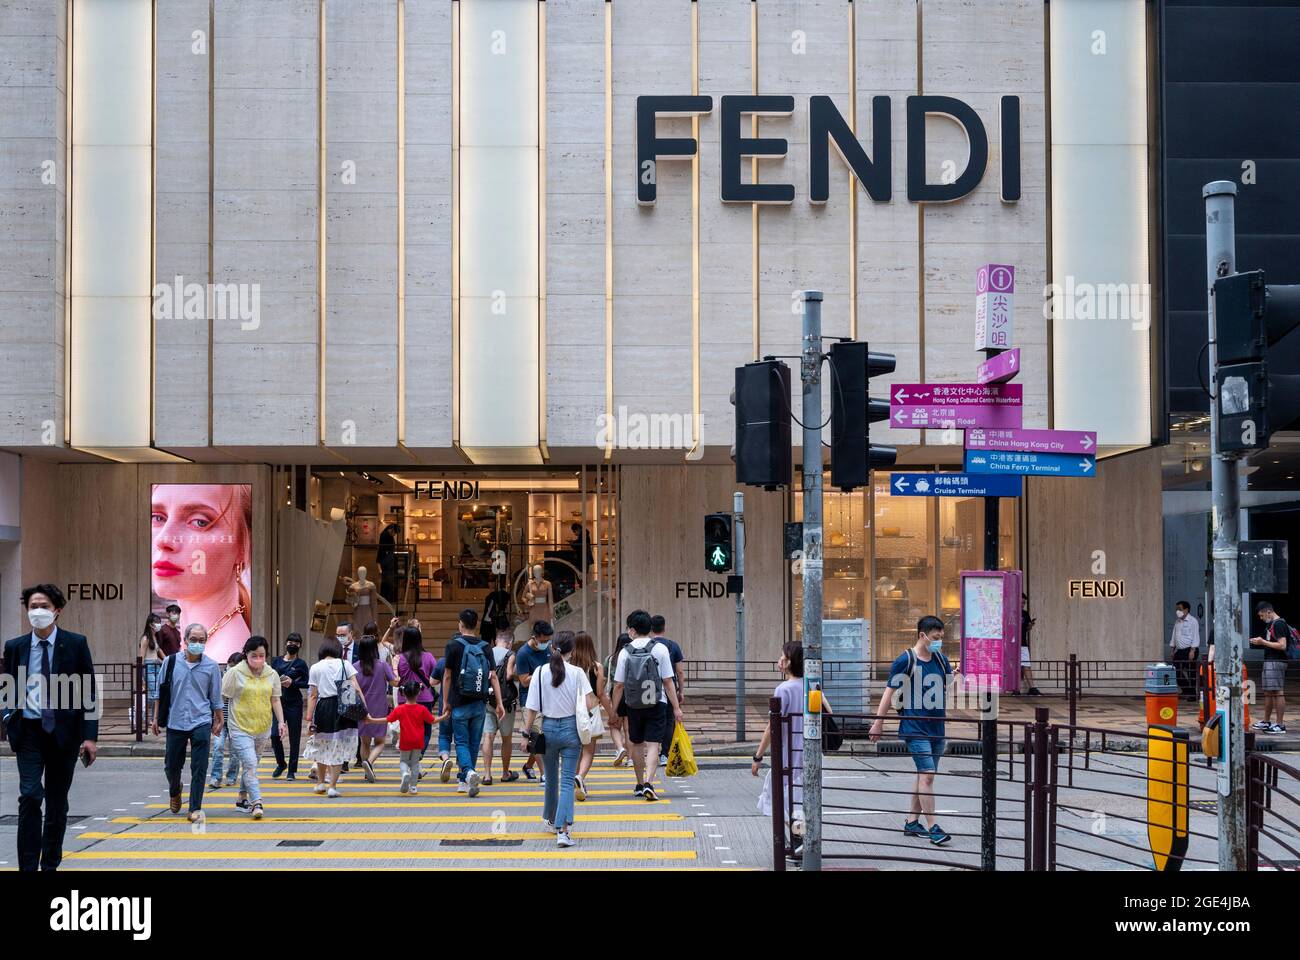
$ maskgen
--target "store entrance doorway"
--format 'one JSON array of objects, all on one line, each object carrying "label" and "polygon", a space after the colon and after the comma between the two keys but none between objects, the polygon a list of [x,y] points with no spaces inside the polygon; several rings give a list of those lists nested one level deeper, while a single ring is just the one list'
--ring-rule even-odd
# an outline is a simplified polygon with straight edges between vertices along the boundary
[{"label": "store entrance doorway", "polygon": [[[611,647],[616,631],[619,557],[617,468],[600,466],[540,470],[430,469],[319,471],[313,475],[312,503],[320,517],[341,513],[349,530],[330,612],[335,622],[374,615],[380,636],[394,618],[403,623],[414,617],[433,648],[454,632],[458,612],[469,607],[485,618],[503,617],[519,639],[525,639],[535,620],[550,620],[555,629],[587,630],[601,649]],[[357,603],[362,567],[373,586],[374,602],[369,608]]]}]

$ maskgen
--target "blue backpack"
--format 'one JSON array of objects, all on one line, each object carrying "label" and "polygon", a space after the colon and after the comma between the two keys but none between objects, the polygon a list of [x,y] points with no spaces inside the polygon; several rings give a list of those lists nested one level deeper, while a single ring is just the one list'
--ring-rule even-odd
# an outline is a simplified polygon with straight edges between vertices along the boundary
[{"label": "blue backpack", "polygon": [[463,647],[458,684],[458,691],[462,700],[486,700],[490,689],[490,678],[493,668],[486,650],[485,642],[477,638],[469,638],[457,636]]}]

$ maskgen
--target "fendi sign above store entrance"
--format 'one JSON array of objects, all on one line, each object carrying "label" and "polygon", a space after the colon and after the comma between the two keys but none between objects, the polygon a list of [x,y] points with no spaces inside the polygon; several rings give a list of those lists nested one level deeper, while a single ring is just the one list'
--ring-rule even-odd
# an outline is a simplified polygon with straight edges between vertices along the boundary
[{"label": "fendi sign above store entrance", "polygon": [[[989,143],[983,122],[971,105],[949,96],[917,95],[906,97],[907,200],[918,202],[949,202],[970,194],[982,180],[988,161]],[[870,155],[829,96],[810,96],[808,108],[809,201],[823,204],[829,199],[830,149],[832,145],[874,201],[888,202],[892,199],[891,152],[891,99],[886,96],[872,97],[872,143]],[[779,117],[792,115],[795,105],[793,95],[729,95],[720,97],[721,201],[737,203],[791,204],[796,193],[792,183],[744,183],[740,175],[743,158],[782,158],[788,153],[788,142],[782,138],[754,138],[741,135],[741,120],[745,115]],[[656,118],[710,114],[714,98],[706,95],[676,96],[641,96],[637,98],[637,150],[638,202],[648,205],[655,203],[657,192],[656,163],[661,159],[694,157],[699,147],[695,137],[658,137]],[[929,183],[926,176],[926,119],[928,115],[945,116],[964,128],[969,148],[966,168],[949,182]],[[1014,203],[1020,198],[1020,97],[1004,96],[1000,98],[1001,200]]]}]

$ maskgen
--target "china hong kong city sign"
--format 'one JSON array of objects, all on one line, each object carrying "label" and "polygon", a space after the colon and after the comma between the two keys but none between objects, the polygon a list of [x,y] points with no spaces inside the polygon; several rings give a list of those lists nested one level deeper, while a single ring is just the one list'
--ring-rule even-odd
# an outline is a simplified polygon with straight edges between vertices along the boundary
[{"label": "china hong kong city sign", "polygon": [[[989,140],[983,123],[973,107],[957,98],[935,95],[906,96],[906,158],[907,200],[915,202],[951,202],[972,193],[981,181],[988,163]],[[829,95],[813,95],[808,102],[808,139],[809,201],[815,204],[826,203],[830,192],[830,149],[832,145],[874,202],[892,201],[891,130],[891,98],[877,95],[871,99],[872,151],[869,155]],[[747,183],[742,181],[743,158],[782,158],[788,153],[788,141],[782,138],[755,138],[741,135],[743,116],[790,116],[796,107],[793,95],[727,95],[720,98],[721,201],[731,203],[789,204],[794,200],[795,186],[787,183]],[[657,118],[711,114],[714,98],[707,95],[645,95],[637,97],[637,195],[639,204],[653,205],[657,195],[656,165],[662,159],[694,158],[699,148],[695,137],[658,137]],[[926,117],[931,115],[946,116],[962,128],[968,141],[968,160],[964,170],[949,183],[926,182]],[[1001,197],[1004,202],[1018,202],[1020,195],[1020,97],[1007,95],[1000,97]]]}]

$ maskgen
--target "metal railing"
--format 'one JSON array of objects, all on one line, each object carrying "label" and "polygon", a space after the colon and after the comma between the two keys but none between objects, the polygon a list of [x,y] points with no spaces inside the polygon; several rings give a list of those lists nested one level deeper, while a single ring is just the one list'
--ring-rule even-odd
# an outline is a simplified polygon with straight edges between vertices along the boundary
[{"label": "metal railing", "polygon": [[[896,715],[887,718],[870,763],[846,748],[875,717],[834,715],[847,743],[835,752],[823,736],[822,860],[826,867],[905,863],[945,869],[1006,869],[1032,871],[1122,869],[1217,867],[1217,770],[1211,761],[1194,753],[1196,745],[1186,730],[1117,729],[1050,723],[1048,708],[1039,707],[1032,721],[989,721],[996,734],[992,750],[979,720],[945,718],[947,749],[935,785],[935,821],[953,825],[950,842],[938,850],[923,849],[926,838],[902,835],[902,821],[914,814],[914,773]],[[1300,768],[1254,751],[1254,736],[1247,735],[1250,868],[1300,868]],[[783,872],[798,842],[801,743],[795,716],[783,715],[781,700],[771,699],[768,719],[774,732],[771,753],[773,868]]]},{"label": "metal railing", "polygon": [[1300,769],[1265,753],[1247,752],[1247,853],[1249,870],[1256,871],[1262,868],[1294,871],[1300,868]]}]

